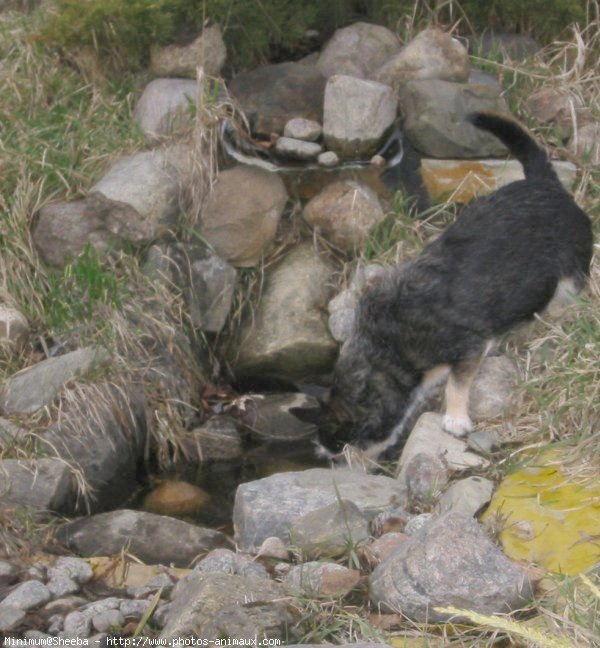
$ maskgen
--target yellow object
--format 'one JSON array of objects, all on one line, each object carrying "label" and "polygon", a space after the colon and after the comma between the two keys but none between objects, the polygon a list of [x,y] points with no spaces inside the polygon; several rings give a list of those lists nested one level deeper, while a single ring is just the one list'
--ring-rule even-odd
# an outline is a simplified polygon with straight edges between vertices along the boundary
[{"label": "yellow object", "polygon": [[547,451],[533,459],[524,467],[506,476],[496,491],[488,508],[482,517],[483,521],[495,518],[503,520],[500,540],[506,554],[513,559],[535,564],[549,571],[566,574],[577,574],[600,562],[600,475],[593,468],[568,470],[563,450],[555,448]]}]

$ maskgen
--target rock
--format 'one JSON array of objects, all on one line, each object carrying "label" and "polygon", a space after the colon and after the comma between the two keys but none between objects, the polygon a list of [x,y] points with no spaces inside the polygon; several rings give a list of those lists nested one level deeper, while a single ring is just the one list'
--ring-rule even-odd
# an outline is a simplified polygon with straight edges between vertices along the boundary
[{"label": "rock", "polygon": [[18,566],[10,562],[4,560],[0,560],[0,587],[11,585],[17,581],[19,576],[20,570]]},{"label": "rock", "polygon": [[118,388],[108,382],[78,386],[64,404],[58,421],[42,435],[38,442],[40,446],[77,469],[87,484],[89,497],[71,498],[70,505],[79,507],[70,513],[97,512],[112,508],[129,496],[138,484],[138,468],[146,450],[147,436],[147,404],[142,392],[137,392],[130,388]]},{"label": "rock", "polygon": [[[145,585],[133,585],[128,587],[127,590],[128,595],[136,599],[145,599],[156,594],[160,589],[162,598],[169,598],[170,595],[175,586],[175,582],[174,578],[171,574],[162,572],[158,574],[147,581]],[[123,612],[123,602],[120,607]]]},{"label": "rock", "polygon": [[175,226],[175,221],[179,208],[179,176],[174,166],[169,163],[164,152],[158,149],[153,151],[146,151],[123,157],[117,161],[99,181],[89,190],[89,195],[105,201],[111,209],[116,209],[119,214],[124,208],[128,214],[132,213],[145,220],[149,225],[154,238]]},{"label": "rock", "polygon": [[335,563],[319,562],[308,562],[292,567],[284,581],[292,590],[299,590],[309,596],[345,597],[357,586],[360,580],[360,572]]},{"label": "rock", "polygon": [[53,598],[65,597],[78,592],[80,588],[78,584],[72,579],[63,575],[64,576],[56,576],[48,581],[47,586]]},{"label": "rock", "polygon": [[88,561],[73,557],[60,556],[56,561],[53,566],[49,567],[47,572],[48,578],[53,579],[62,576],[67,576],[79,584],[85,584],[92,580],[94,574],[93,569]]},{"label": "rock", "polygon": [[0,347],[5,347],[17,353],[21,351],[27,339],[29,332],[29,325],[24,315],[19,310],[0,303]]},{"label": "rock", "polygon": [[159,143],[165,137],[189,128],[193,123],[190,105],[195,104],[197,90],[195,81],[184,79],[168,78],[170,79],[155,79],[146,86],[134,109],[133,116],[139,125],[147,141],[151,145]]},{"label": "rock", "polygon": [[[487,194],[511,182],[524,179],[523,166],[516,160],[501,160],[493,159],[471,160],[440,160],[424,158],[421,161],[421,171],[425,187],[429,195],[438,200],[447,199],[451,196],[453,201],[467,203],[475,197]],[[576,178],[577,170],[573,163],[562,161],[553,161],[552,165],[564,187],[568,190],[572,189]]]},{"label": "rock", "polygon": [[333,151],[342,159],[369,159],[378,149],[384,135],[392,125],[396,117],[396,98],[390,86],[376,82],[343,75],[335,75],[330,77],[325,88],[323,120],[323,136],[328,149]]},{"label": "rock", "polygon": [[184,46],[172,45],[161,47],[156,45],[151,48],[150,55],[150,68],[155,75],[163,77],[173,77],[182,76],[196,78],[198,67],[202,68],[205,74],[218,77],[225,62],[227,53],[220,27],[215,24],[204,28],[199,36],[189,44]]},{"label": "rock", "polygon": [[305,220],[334,245],[343,251],[350,253],[360,251],[370,231],[386,217],[375,191],[366,186],[352,180],[342,180],[328,185],[308,202],[303,211],[303,216]]},{"label": "rock", "polygon": [[27,570],[27,576],[32,580],[37,580],[43,582],[47,579],[47,567],[43,563],[35,561]]},{"label": "rock", "polygon": [[109,632],[115,628],[119,628],[123,626],[125,622],[125,617],[120,610],[106,610],[106,611],[96,614],[91,619],[91,623],[94,630],[98,632]]},{"label": "rock", "polygon": [[7,419],[0,417],[0,452],[10,449],[25,443],[27,440],[33,438],[29,430],[19,427]]},{"label": "rock", "polygon": [[[197,453],[199,461],[206,461],[217,460],[228,461],[240,458],[243,453],[243,449],[241,437],[234,420],[228,416],[212,417],[201,426],[194,428],[191,432],[192,441],[198,448]],[[187,454],[193,459],[194,455],[190,448]]]},{"label": "rock", "polygon": [[406,523],[404,529],[405,535],[409,536],[413,536],[419,532],[433,521],[434,517],[433,513],[423,513],[414,516],[409,519]]},{"label": "rock", "polygon": [[217,333],[223,328],[231,308],[237,277],[235,269],[228,263],[210,251],[206,246],[193,244],[176,243],[162,246],[158,245],[150,247],[144,272],[151,276],[156,277],[172,285],[183,294],[193,326],[208,332]]},{"label": "rock", "polygon": [[373,541],[369,548],[373,556],[380,562],[384,560],[396,550],[400,544],[406,541],[408,537],[406,534],[399,532],[390,532],[385,534]]},{"label": "rock", "polygon": [[64,626],[64,619],[62,615],[58,614],[54,614],[47,618],[47,626],[48,632],[52,635],[56,635],[63,632]]},{"label": "rock", "polygon": [[119,609],[124,600],[116,597],[109,597],[107,598],[93,601],[82,606],[81,611],[91,617],[107,610],[112,610]]},{"label": "rock", "polygon": [[86,199],[70,202],[55,202],[44,205],[37,214],[37,222],[33,230],[33,241],[39,254],[47,265],[61,268],[84,252],[87,246],[91,245],[97,254],[102,257],[111,250],[121,249],[124,244],[142,245],[150,242],[156,234],[156,227],[136,211],[128,206],[107,201],[100,196],[91,196]]},{"label": "rock", "polygon": [[485,430],[481,431],[476,430],[467,436],[467,444],[469,448],[480,454],[490,454],[500,448],[502,444],[502,439],[494,432]]},{"label": "rock", "polygon": [[439,500],[436,508],[439,513],[446,513],[450,511],[468,517],[474,517],[491,499],[494,488],[494,483],[487,479],[477,476],[474,476],[454,482],[442,496]]},{"label": "rock", "polygon": [[44,407],[51,404],[66,383],[79,376],[84,376],[108,361],[108,352],[101,347],[86,347],[55,357],[51,357],[12,375],[5,384],[0,397],[0,406],[6,414],[33,413]]},{"label": "rock", "polygon": [[471,71],[467,83],[472,84],[481,84],[490,86],[499,96],[503,91],[503,86],[497,78],[479,69],[471,69]]},{"label": "rock", "polygon": [[406,82],[414,80],[440,80],[456,82],[466,82],[470,73],[470,64],[467,50],[458,40],[437,28],[428,28],[419,33],[396,54],[381,66],[374,76],[376,80],[391,86],[397,91]]},{"label": "rock", "polygon": [[509,407],[513,404],[515,394],[519,381],[519,371],[514,361],[504,356],[490,356],[484,360],[471,388],[469,402],[469,411],[474,420],[483,420],[500,416],[506,413]]},{"label": "rock", "polygon": [[305,423],[289,412],[290,408],[309,408],[320,409],[320,405],[317,399],[303,393],[282,393],[278,394],[268,394],[257,397],[251,397],[246,406],[243,416],[244,423],[249,427],[252,436],[259,440],[287,441],[292,442],[313,437],[316,433],[316,427],[310,423]]},{"label": "rock", "polygon": [[283,133],[284,137],[311,142],[318,140],[322,133],[322,125],[318,122],[302,118],[294,118],[286,122]]},{"label": "rock", "polygon": [[179,567],[187,567],[196,556],[226,543],[226,537],[219,532],[197,526],[175,519],[149,513],[124,509],[95,515],[62,525],[57,530],[56,535],[58,540],[72,550],[87,556],[111,555],[118,554],[125,546],[129,552],[144,562],[151,564],[173,564]]},{"label": "rock", "polygon": [[290,558],[290,554],[284,542],[279,537],[269,537],[264,540],[257,552],[257,557],[263,559],[268,560],[270,559],[282,561],[288,561]]},{"label": "rock", "polygon": [[203,206],[200,234],[221,258],[237,266],[248,267],[257,265],[269,252],[274,239],[288,197],[282,180],[278,175],[253,167],[241,165],[221,172]]},{"label": "rock", "polygon": [[68,510],[74,495],[74,486],[71,469],[65,462],[55,458],[27,459],[6,459],[0,460],[0,490],[2,497],[0,508],[9,507],[27,507],[42,513],[51,512],[64,512]]},{"label": "rock", "polygon": [[373,518],[370,523],[371,532],[374,537],[378,537],[384,534],[392,532],[399,532],[404,531],[406,525],[410,519],[414,516],[408,512],[404,506],[395,506],[385,510]]},{"label": "rock", "polygon": [[419,509],[431,507],[449,482],[448,466],[443,456],[438,456],[422,453],[416,453],[406,464],[403,475],[408,491],[411,507]]},{"label": "rock", "polygon": [[318,156],[317,161],[320,166],[324,168],[332,168],[336,167],[340,163],[340,159],[336,153],[332,151],[325,151]]},{"label": "rock", "polygon": [[160,629],[164,628],[168,620],[172,607],[172,603],[166,603],[158,605],[152,617],[152,622],[154,626]]},{"label": "rock", "polygon": [[144,500],[143,509],[151,513],[174,517],[195,517],[206,508],[210,501],[210,495],[199,487],[182,480],[169,479],[162,482],[148,494]]},{"label": "rock", "polygon": [[324,47],[319,57],[316,66],[326,78],[336,74],[340,74],[369,79],[373,78],[374,73],[400,49],[400,42],[396,34],[382,26],[361,22],[357,22],[347,27],[338,29]]},{"label": "rock", "polygon": [[286,542],[290,542],[290,530],[297,520],[308,513],[338,503],[340,499],[353,502],[367,519],[371,519],[378,513],[393,505],[405,503],[406,496],[402,486],[397,481],[387,477],[370,475],[347,469],[332,470],[316,468],[295,472],[278,473],[262,479],[240,484],[236,492],[233,519],[237,546],[243,551],[255,552],[266,538],[276,536]]},{"label": "rock", "polygon": [[122,600],[119,610],[121,615],[127,619],[140,619],[148,610],[153,603],[149,600]]},{"label": "rock", "polygon": [[312,510],[297,518],[291,526],[289,533],[291,543],[302,551],[303,555],[317,558],[322,557],[335,557],[341,555],[360,542],[366,540],[369,536],[369,524],[367,519],[356,505],[351,500],[340,500],[318,509]]},{"label": "rock", "polygon": [[228,549],[216,549],[212,551],[194,567],[194,572],[206,573],[211,572],[216,572],[228,574],[233,574],[245,577],[251,577],[261,579],[269,579],[269,574],[262,564],[254,561],[249,557],[243,554],[236,553]]},{"label": "rock", "polygon": [[453,83],[446,81],[410,81],[402,86],[400,93],[400,104],[405,117],[404,132],[411,142],[423,155],[439,158],[464,158],[494,156],[505,156],[507,152],[503,144],[491,134],[477,129],[465,120],[468,114],[479,111],[488,111],[508,113],[508,108],[504,99],[490,86],[464,83]]},{"label": "rock", "polygon": [[90,637],[92,633],[92,620],[91,616],[79,611],[73,611],[66,616],[64,620],[64,627],[62,637],[65,638],[81,639]]},{"label": "rock", "polygon": [[237,377],[256,375],[275,375],[290,379],[310,382],[323,373],[330,371],[337,353],[337,345],[328,332],[323,310],[329,296],[329,284],[334,270],[327,260],[318,254],[311,243],[301,243],[266,274],[261,300],[251,318],[247,318],[241,329],[239,338],[242,342],[234,366]]},{"label": "rock", "polygon": [[26,611],[13,606],[2,603],[0,606],[0,632],[9,632],[17,628],[26,617]]},{"label": "rock", "polygon": [[372,603],[383,611],[400,612],[417,623],[445,622],[450,616],[435,609],[439,606],[453,606],[487,614],[503,614],[521,607],[533,597],[533,585],[526,569],[509,560],[488,537],[473,519],[451,512],[435,520],[399,546],[397,550],[375,569],[370,578],[370,596]]},{"label": "rock", "polygon": [[581,159],[584,164],[600,165],[600,122],[595,122],[582,125],[573,135],[568,144],[568,150]]},{"label": "rock", "polygon": [[282,157],[295,160],[306,161],[315,160],[322,151],[322,147],[319,143],[305,141],[284,136],[279,138],[276,143],[275,148],[276,153]]},{"label": "rock", "polygon": [[70,612],[84,606],[88,603],[86,599],[79,595],[69,595],[51,601],[44,606],[44,614],[51,615],[57,614],[65,616]]},{"label": "rock", "polygon": [[561,137],[566,140],[571,136],[578,124],[589,120],[589,112],[584,107],[580,98],[566,87],[555,87],[543,86],[529,95],[526,101],[526,109],[534,119],[543,124],[551,124],[557,128]]},{"label": "rock", "polygon": [[213,641],[225,637],[232,639],[246,639],[258,636],[272,639],[283,639],[287,634],[287,626],[293,622],[290,603],[285,588],[280,584],[272,581],[219,573],[195,573],[182,583],[172,604],[167,623],[158,638],[169,641],[190,635],[199,636],[209,641]]},{"label": "rock", "polygon": [[42,582],[35,580],[28,580],[15,587],[0,603],[0,608],[11,607],[18,610],[27,611],[40,606],[48,602],[51,598],[51,594],[48,588]]},{"label": "rock", "polygon": [[466,442],[444,431],[442,425],[442,415],[426,411],[417,421],[405,445],[398,464],[399,475],[398,479],[404,483],[406,476],[406,470],[412,458],[421,453],[433,457],[442,458],[447,464],[449,470],[463,470],[469,467],[484,467],[489,464],[485,459],[468,451]]},{"label": "rock", "polygon": [[253,134],[268,139],[271,133],[282,134],[285,125],[290,119],[299,117],[322,123],[323,113],[323,96],[326,80],[316,67],[289,62],[262,66],[248,72],[242,72],[232,79],[228,85],[228,89],[249,121]]}]

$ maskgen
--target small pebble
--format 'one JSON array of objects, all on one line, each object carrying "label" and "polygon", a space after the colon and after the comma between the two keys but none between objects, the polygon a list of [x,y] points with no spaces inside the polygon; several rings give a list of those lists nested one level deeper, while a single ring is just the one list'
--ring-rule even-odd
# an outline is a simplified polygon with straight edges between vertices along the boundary
[{"label": "small pebble", "polygon": [[121,628],[125,622],[125,617],[120,610],[115,609],[113,610],[107,610],[94,615],[91,620],[93,628],[98,632],[104,633],[116,629]]}]

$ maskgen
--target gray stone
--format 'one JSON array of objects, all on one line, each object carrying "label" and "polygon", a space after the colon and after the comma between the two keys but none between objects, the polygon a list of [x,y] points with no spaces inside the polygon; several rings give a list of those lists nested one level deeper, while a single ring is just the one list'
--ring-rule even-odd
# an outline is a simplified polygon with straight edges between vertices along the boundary
[{"label": "gray stone", "polygon": [[37,250],[44,262],[52,266],[61,268],[84,252],[90,244],[101,258],[110,251],[121,249],[125,244],[140,245],[148,244],[156,235],[156,227],[128,205],[108,201],[98,195],[71,202],[55,202],[44,205],[38,213],[38,219],[33,231],[33,241]]},{"label": "gray stone", "polygon": [[196,573],[186,579],[182,587],[177,589],[177,595],[173,601],[167,623],[160,635],[160,639],[170,640],[191,635],[200,636],[209,641],[226,637],[233,639],[246,639],[257,636],[266,636],[272,639],[283,639],[287,634],[288,627],[293,621],[289,599],[285,588],[279,583],[263,579],[257,579],[222,573]]},{"label": "gray stone", "polygon": [[223,548],[213,550],[194,567],[194,571],[203,573],[214,572],[233,574],[261,579],[268,579],[269,575],[263,565],[254,561],[249,557],[243,554],[236,553],[228,549]]},{"label": "gray stone", "polygon": [[396,54],[383,64],[375,74],[374,78],[393,87],[398,91],[402,85],[411,80],[443,80],[455,82],[464,82],[468,79],[470,71],[470,64],[467,50],[457,39],[437,28],[428,28],[419,33]]},{"label": "gray stone", "polygon": [[0,632],[10,632],[19,626],[26,616],[26,611],[11,605],[5,604],[3,601],[0,605]]},{"label": "gray stone", "polygon": [[470,467],[484,467],[489,464],[485,459],[467,450],[466,442],[444,431],[442,423],[442,415],[426,411],[418,420],[409,436],[402,453],[398,465],[399,479],[404,482],[407,466],[413,457],[420,453],[435,457],[443,458],[447,463],[449,470],[463,470]]},{"label": "gray stone", "polygon": [[282,179],[277,175],[258,168],[239,165],[220,173],[203,206],[200,234],[221,258],[236,266],[249,267],[257,265],[270,251],[288,196]]},{"label": "gray stone", "polygon": [[287,441],[293,442],[313,437],[317,431],[314,425],[302,421],[288,411],[292,408],[310,408],[319,409],[320,405],[317,399],[304,393],[281,393],[250,396],[243,412],[243,421],[249,428],[252,436],[260,440]]},{"label": "gray stone", "polygon": [[222,533],[164,516],[138,511],[124,509],[96,515],[65,524],[58,528],[56,534],[58,539],[69,548],[81,554],[88,556],[110,555],[117,554],[126,547],[129,552],[148,564],[173,564],[179,567],[187,567],[197,555],[226,544],[226,538]]},{"label": "gray stone", "polygon": [[156,79],[150,82],[145,88],[135,107],[133,114],[149,144],[159,143],[164,137],[190,127],[193,122],[190,106],[196,102],[196,82],[192,80],[171,78],[167,79]]},{"label": "gray stone", "polygon": [[117,597],[108,597],[108,598],[90,602],[82,606],[81,607],[81,611],[87,614],[90,618],[96,614],[98,614],[108,610],[114,610],[119,609],[122,604],[125,600]]},{"label": "gray stone", "polygon": [[494,156],[505,156],[507,152],[503,144],[491,134],[477,129],[465,120],[468,114],[479,111],[509,112],[505,100],[489,85],[452,83],[447,81],[412,81],[403,85],[400,95],[400,102],[405,119],[404,130],[412,143],[423,155],[441,158],[464,158]]},{"label": "gray stone", "polygon": [[67,382],[79,376],[84,376],[94,369],[107,362],[109,355],[107,351],[101,347],[85,347],[60,356],[49,358],[18,372],[10,377],[5,385],[1,395],[0,404],[4,412],[9,414],[24,413],[34,413],[43,407],[51,404]]},{"label": "gray stone", "polygon": [[368,159],[377,151],[384,135],[396,119],[396,98],[390,86],[376,82],[343,75],[333,75],[327,82],[324,99],[323,134],[326,145],[342,159]]},{"label": "gray stone", "polygon": [[527,604],[533,595],[533,586],[526,569],[508,559],[488,537],[472,518],[450,513],[435,520],[400,545],[386,560],[376,567],[370,578],[370,597],[373,604],[383,611],[399,612],[417,623],[446,622],[452,615],[437,611],[436,607],[453,606],[487,614],[503,614]]},{"label": "gray stone", "polygon": [[360,579],[360,572],[334,563],[313,561],[293,566],[286,576],[284,582],[293,590],[298,590],[310,596],[325,596],[342,597],[346,596],[357,586]]},{"label": "gray stone", "polygon": [[194,450],[192,442],[196,448],[199,461],[206,461],[215,460],[228,461],[240,458],[243,453],[243,446],[241,437],[234,420],[227,416],[219,416],[210,419],[202,425],[193,429],[190,434],[191,442],[185,445],[187,456],[193,458]]},{"label": "gray stone", "polygon": [[413,516],[406,523],[404,527],[404,534],[407,536],[414,536],[419,532],[425,527],[429,525],[435,519],[433,513],[424,513]]},{"label": "gray stone", "polygon": [[27,460],[7,459],[0,460],[0,490],[2,497],[0,507],[29,507],[40,512],[68,512],[70,505],[70,501],[74,495],[74,485],[71,470],[65,462],[55,458],[44,458]]},{"label": "gray stone", "polygon": [[493,356],[485,359],[471,387],[469,403],[469,411],[474,420],[483,420],[500,416],[506,413],[513,403],[519,380],[519,371],[514,361],[504,356]]},{"label": "gray stone", "polygon": [[21,351],[27,339],[29,332],[29,325],[24,315],[18,310],[5,304],[0,304],[0,347],[12,349],[15,353]]},{"label": "gray stone", "polygon": [[171,612],[172,604],[170,603],[164,603],[158,605],[152,617],[152,623],[158,628],[164,628],[168,620],[169,616]]},{"label": "gray stone", "polygon": [[499,449],[502,444],[502,440],[495,432],[486,430],[480,431],[476,430],[467,436],[467,444],[469,448],[480,454],[489,454]]},{"label": "gray stone", "polygon": [[90,615],[79,611],[73,611],[66,616],[64,620],[64,628],[61,635],[65,638],[88,638],[92,632],[92,620]]},{"label": "gray stone", "polygon": [[176,243],[164,246],[154,245],[149,249],[145,270],[148,275],[159,279],[173,286],[183,294],[193,326],[208,332],[218,333],[223,327],[231,308],[237,277],[237,273],[231,265],[213,253],[204,245]]},{"label": "gray stone", "polygon": [[259,67],[247,72],[242,72],[235,76],[228,84],[229,91],[248,119],[253,133],[258,136],[268,138],[273,133],[281,134],[287,122],[292,118],[300,117],[322,123],[323,113],[323,95],[326,79],[316,67],[297,63],[281,63]]},{"label": "gray stone", "polygon": [[132,600],[128,599],[122,601],[120,605],[120,613],[127,619],[140,619],[148,610],[153,603],[149,600]]},{"label": "gray stone", "polygon": [[0,451],[1,451],[13,448],[22,444],[32,437],[29,431],[16,425],[9,420],[4,418],[0,418]]},{"label": "gray stone", "polygon": [[490,500],[492,496],[494,488],[494,483],[487,479],[477,476],[472,476],[453,483],[439,500],[436,508],[439,513],[446,513],[450,511],[469,517],[474,517]]},{"label": "gray stone", "polygon": [[329,334],[323,308],[328,300],[333,269],[329,262],[317,253],[311,243],[301,243],[279,263],[270,268],[266,276],[261,300],[251,318],[247,318],[240,331],[241,343],[233,369],[238,376],[263,375],[276,375],[293,380],[303,380],[309,382],[324,373],[330,371],[337,353],[337,345]]},{"label": "gray stone", "polygon": [[64,597],[78,592],[80,588],[79,584],[72,579],[64,575],[60,576],[55,576],[47,582],[47,586],[53,597]]},{"label": "gray stone", "polygon": [[47,630],[51,635],[55,635],[62,632],[64,628],[64,617],[60,614],[54,614],[47,618]]},{"label": "gray stone", "polygon": [[95,614],[91,619],[92,627],[98,632],[108,632],[116,628],[121,628],[125,622],[125,617],[120,610],[113,609],[115,610],[108,610]]},{"label": "gray stone", "polygon": [[327,186],[307,203],[303,211],[303,216],[305,220],[334,245],[345,252],[355,252],[360,251],[370,231],[386,217],[376,193],[370,188],[363,184],[350,180],[344,180],[332,183]]},{"label": "gray stone", "polygon": [[123,205],[127,206],[151,225],[151,230],[155,237],[175,226],[175,218],[178,212],[179,180],[177,171],[167,160],[166,154],[159,150],[141,152],[121,158],[111,167],[101,180],[90,189],[90,196],[100,196],[110,203],[116,209],[123,209]]},{"label": "gray stone", "polygon": [[84,584],[92,580],[94,574],[93,569],[88,561],[75,557],[60,556],[52,566],[48,568],[48,578],[53,579],[65,574],[79,584]]},{"label": "gray stone", "polygon": [[295,160],[306,161],[315,160],[323,150],[320,144],[284,136],[279,138],[275,145],[275,150],[277,154],[283,157]]},{"label": "gray stone", "polygon": [[376,71],[389,59],[400,50],[400,42],[396,34],[383,26],[361,22],[356,22],[349,26],[337,30],[324,47],[317,62],[318,69],[327,77],[336,74],[342,74],[362,78],[372,78]]},{"label": "gray stone", "polygon": [[30,580],[22,583],[15,587],[1,602],[0,607],[10,607],[26,611],[47,603],[51,598],[51,594],[48,588],[42,583],[36,580]]},{"label": "gray stone", "polygon": [[0,586],[10,585],[17,581],[20,571],[19,567],[16,565],[7,561],[0,560]]},{"label": "gray stone", "polygon": [[310,511],[295,520],[289,530],[290,542],[301,550],[303,555],[314,557],[332,557],[341,555],[360,542],[366,540],[369,536],[369,521],[356,505],[351,500],[340,500],[315,510]]},{"label": "gray stone", "polygon": [[47,577],[47,567],[42,563],[38,562],[34,562],[27,570],[27,575],[30,579],[34,580],[45,581]]},{"label": "gray stone", "polygon": [[340,162],[339,156],[335,152],[331,151],[325,151],[318,156],[317,161],[319,165],[325,168],[332,168],[337,166]]},{"label": "gray stone", "polygon": [[198,37],[188,44],[182,46],[173,44],[162,47],[155,44],[151,49],[150,56],[150,67],[153,73],[159,76],[168,77],[184,76],[196,78],[199,66],[203,69],[204,73],[210,76],[218,76],[225,62],[227,53],[220,26],[215,24],[204,28]]},{"label": "gray stone", "polygon": [[284,129],[284,136],[290,138],[312,142],[316,141],[322,135],[322,125],[318,122],[302,118],[293,118],[286,123]]},{"label": "gray stone", "polygon": [[265,539],[272,536],[280,537],[285,542],[289,542],[291,529],[295,521],[308,513],[336,503],[341,499],[353,502],[367,519],[371,519],[380,512],[392,506],[407,503],[404,488],[395,480],[387,477],[370,475],[347,469],[332,470],[316,468],[303,471],[280,473],[258,480],[241,484],[236,491],[233,518],[237,546],[243,551],[255,552]]},{"label": "gray stone", "polygon": [[160,590],[161,592],[161,597],[167,598],[173,589],[175,584],[174,579],[167,573],[160,573],[153,577],[144,585],[134,585],[127,588],[128,595],[135,599],[144,599],[155,594]]}]

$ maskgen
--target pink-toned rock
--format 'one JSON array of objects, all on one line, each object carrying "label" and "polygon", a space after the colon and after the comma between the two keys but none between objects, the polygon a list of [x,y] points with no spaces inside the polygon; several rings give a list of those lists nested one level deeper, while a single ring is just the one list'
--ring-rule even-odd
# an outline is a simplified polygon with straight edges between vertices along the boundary
[{"label": "pink-toned rock", "polygon": [[403,533],[397,532],[384,533],[380,538],[378,538],[370,545],[370,549],[374,557],[377,558],[380,562],[386,559],[399,545],[407,540],[408,536]]},{"label": "pink-toned rock", "polygon": [[334,563],[319,562],[315,561],[306,563],[293,567],[286,576],[285,582],[293,588],[302,590],[309,594],[316,594],[327,596],[343,597],[350,593],[358,584],[360,580],[360,574],[357,570],[349,569],[341,565]]}]

